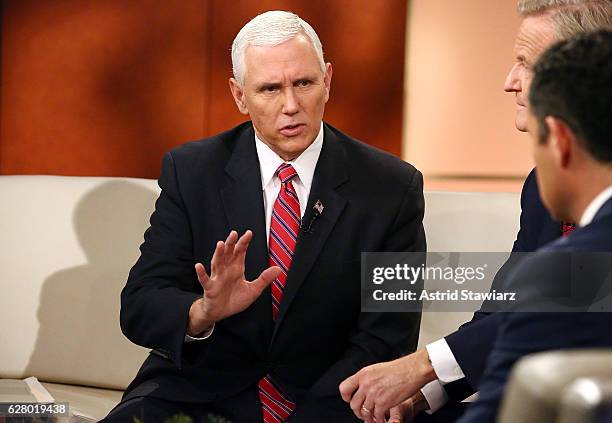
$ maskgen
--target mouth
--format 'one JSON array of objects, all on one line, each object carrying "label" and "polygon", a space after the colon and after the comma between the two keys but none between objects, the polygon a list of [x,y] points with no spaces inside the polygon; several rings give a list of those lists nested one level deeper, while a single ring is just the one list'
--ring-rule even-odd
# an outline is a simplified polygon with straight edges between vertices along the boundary
[{"label": "mouth", "polygon": [[282,134],[289,137],[298,135],[304,130],[305,126],[304,124],[298,123],[297,124],[287,125],[281,128],[280,130],[281,134]]}]

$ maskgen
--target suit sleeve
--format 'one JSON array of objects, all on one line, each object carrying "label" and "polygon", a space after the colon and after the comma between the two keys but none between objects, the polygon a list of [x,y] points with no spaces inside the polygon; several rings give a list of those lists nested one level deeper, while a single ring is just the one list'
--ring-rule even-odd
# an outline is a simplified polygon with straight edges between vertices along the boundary
[{"label": "suit sleeve", "polygon": [[538,227],[534,225],[541,221],[547,213],[540,199],[535,172],[535,167],[529,174],[526,179],[521,192],[521,205],[520,228],[513,246],[512,252],[529,252],[534,251],[540,246],[538,240],[540,232]]},{"label": "suit sleeve", "polygon": [[179,367],[188,321],[189,306],[202,294],[195,274],[190,223],[180,194],[173,157],[171,153],[167,153],[163,161],[159,182],[161,192],[150,220],[150,227],[146,230],[143,243],[140,248],[141,256],[131,270],[126,285],[121,294],[121,305],[120,322],[123,333],[134,343],[150,349],[172,361]]},{"label": "suit sleeve", "polygon": [[[420,313],[383,313],[361,312],[356,328],[350,340],[350,345],[341,358],[330,367],[309,390],[304,400],[299,403],[296,411],[289,420],[296,423],[318,422],[323,414],[330,422],[333,418],[340,422],[355,421],[355,417],[349,407],[342,400],[339,394],[339,383],[365,366],[378,362],[391,360],[416,349],[418,338],[420,319]],[[392,229],[389,233],[383,251],[403,251],[422,252],[426,251],[425,235],[422,223],[424,212],[423,182],[421,173],[416,171],[411,182],[408,186]]]}]

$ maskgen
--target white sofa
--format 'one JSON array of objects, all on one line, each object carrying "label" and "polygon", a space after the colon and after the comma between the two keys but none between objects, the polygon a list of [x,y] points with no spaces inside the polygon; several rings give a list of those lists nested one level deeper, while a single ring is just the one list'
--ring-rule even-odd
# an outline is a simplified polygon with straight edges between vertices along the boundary
[{"label": "white sofa", "polygon": [[[121,392],[132,379],[149,351],[131,344],[121,333],[119,326],[119,293],[138,254],[138,248],[159,191],[155,180],[96,177],[15,176],[0,176],[0,281],[2,292],[0,301],[0,378],[37,377],[56,400],[69,402],[72,410],[96,420],[104,416],[120,399]],[[519,226],[519,198],[517,193],[465,193],[427,192],[425,225],[429,251],[509,251]],[[421,330],[420,345],[445,335],[470,317],[469,313],[424,313]]]}]

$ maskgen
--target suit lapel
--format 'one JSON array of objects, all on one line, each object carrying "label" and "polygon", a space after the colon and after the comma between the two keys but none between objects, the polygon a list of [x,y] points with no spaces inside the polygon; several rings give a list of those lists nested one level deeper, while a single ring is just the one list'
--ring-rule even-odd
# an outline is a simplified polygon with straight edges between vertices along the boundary
[{"label": "suit lapel", "polygon": [[[225,168],[227,178],[220,191],[225,213],[228,220],[230,229],[237,230],[240,236],[249,228],[253,233],[253,238],[248,248],[245,263],[245,275],[248,280],[254,280],[268,265],[268,256],[266,234],[265,215],[259,163],[255,145],[253,128],[249,127],[237,139],[233,153]],[[271,295],[268,287],[251,306],[263,326],[265,339],[270,339],[272,331]]]},{"label": "suit lapel", "polygon": [[346,200],[335,192],[336,188],[348,180],[344,148],[336,135],[324,124],[324,139],[322,149],[315,170],[312,186],[303,220],[306,225],[312,220],[314,215],[313,208],[316,202],[320,201],[324,207],[323,213],[313,222],[310,233],[300,231],[290,270],[289,272],[272,337],[272,343],[283,321],[288,309],[295,298],[299,289],[312,267],[346,204]]}]

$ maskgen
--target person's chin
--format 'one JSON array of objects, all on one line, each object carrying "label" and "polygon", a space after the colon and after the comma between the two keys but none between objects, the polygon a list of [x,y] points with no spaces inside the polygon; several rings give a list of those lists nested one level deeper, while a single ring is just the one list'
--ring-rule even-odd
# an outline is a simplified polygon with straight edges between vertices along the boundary
[{"label": "person's chin", "polygon": [[517,130],[521,132],[527,132],[527,109],[523,107],[521,107],[517,112],[515,120],[515,125]]}]

